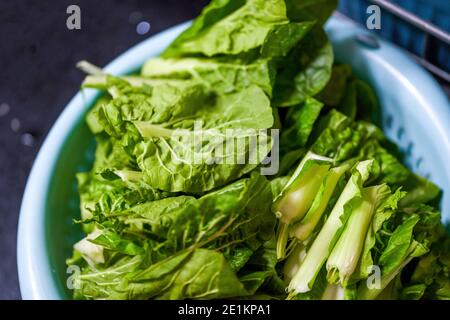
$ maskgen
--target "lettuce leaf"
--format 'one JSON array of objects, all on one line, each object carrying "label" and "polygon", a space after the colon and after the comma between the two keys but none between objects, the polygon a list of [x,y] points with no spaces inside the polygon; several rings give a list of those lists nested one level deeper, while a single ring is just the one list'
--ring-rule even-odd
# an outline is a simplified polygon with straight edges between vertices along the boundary
[{"label": "lettuce leaf", "polygon": [[269,59],[263,58],[232,58],[224,57],[212,59],[196,57],[178,58],[165,58],[160,57],[151,59],[145,63],[142,69],[142,75],[145,77],[150,77],[154,79],[170,79],[191,80],[202,84],[209,89],[225,93],[237,92],[253,85],[260,87],[267,95],[272,96],[272,89],[276,71],[273,64]]},{"label": "lettuce leaf", "polygon": [[323,104],[313,98],[307,98],[302,106],[290,108],[285,120],[285,127],[281,136],[281,148],[282,152],[288,150],[298,149],[306,146],[310,135],[323,107]]},{"label": "lettuce leaf", "polygon": [[[348,65],[333,64],[333,49],[322,26],[337,6],[337,0],[213,0],[192,23],[161,55],[146,62],[138,75],[112,76],[85,61],[77,65],[88,74],[81,87],[104,91],[86,117],[87,126],[95,136],[97,147],[91,171],[77,174],[82,218],[76,221],[87,235],[74,245],[73,255],[66,263],[81,266],[81,273],[74,274],[74,298],[82,299],[449,299],[449,281],[448,240],[436,208],[440,190],[431,182],[414,174],[402,164],[402,154],[377,126],[380,116],[376,94],[369,84],[357,78]],[[380,269],[380,286],[374,289],[368,285],[373,264]],[[267,178],[261,175],[269,162],[279,168]]]},{"label": "lettuce leaf", "polygon": [[450,239],[443,228],[440,231],[441,237],[431,247],[430,253],[425,256],[421,257],[413,273],[408,286],[402,290],[403,296],[410,297],[412,288],[418,288],[421,290],[415,295],[421,298],[436,300],[434,299],[450,300]]},{"label": "lettuce leaf", "polygon": [[[165,53],[166,56],[201,54],[209,57],[221,54],[234,55],[245,52],[262,46],[267,39],[274,31],[283,25],[289,23],[286,13],[286,8],[284,0],[247,0],[243,5],[240,0],[235,4],[231,5],[230,1],[214,1],[203,12],[194,24],[169,46]],[[205,23],[207,19],[209,23]]]},{"label": "lettuce leaf", "polygon": [[163,56],[169,57],[177,54],[177,49],[183,42],[188,41],[194,38],[199,34],[214,24],[241,7],[245,4],[246,0],[212,0],[202,11],[200,15],[193,21],[192,25],[173,41],[171,45],[167,48],[163,54]]},{"label": "lettuce leaf", "polygon": [[378,296],[404,268],[412,259],[422,256],[429,252],[431,243],[436,241],[440,233],[437,231],[440,226],[440,213],[433,208],[425,205],[420,205],[398,211],[385,221],[382,228],[378,232],[376,243],[372,250],[372,257],[374,264],[381,268],[380,288],[370,288],[364,283],[360,284],[358,290],[358,299],[372,299]]},{"label": "lettuce leaf", "polygon": [[144,179],[151,185],[162,190],[174,192],[181,191],[193,193],[204,192],[224,185],[242,176],[258,166],[263,161],[270,151],[272,146],[271,138],[265,129],[271,128],[274,122],[270,102],[263,92],[257,87],[251,87],[236,94],[220,97],[216,100],[212,106],[205,105],[204,110],[197,111],[198,120],[203,122],[203,126],[200,130],[196,129],[194,119],[182,120],[178,123],[182,130],[168,130],[168,134],[160,134],[155,127],[144,122],[135,123],[144,139],[134,150],[139,167],[144,173]]},{"label": "lettuce leaf", "polygon": [[274,87],[274,104],[281,107],[292,106],[302,103],[309,96],[313,96],[320,92],[327,84],[331,76],[333,60],[333,53],[331,45],[324,31],[320,28],[316,27],[311,30],[288,55],[280,64]]},{"label": "lettuce leaf", "polygon": [[313,19],[318,21],[322,26],[336,8],[338,0],[286,0],[287,14],[289,18],[293,21],[303,21]]},{"label": "lettuce leaf", "polygon": [[[269,182],[263,177],[255,173],[249,178],[240,180],[220,190],[208,194],[198,199],[188,196],[181,196],[143,203],[122,212],[107,216],[107,220],[97,221],[101,233],[91,241],[104,248],[109,256],[105,263],[85,268],[76,280],[80,288],[75,291],[75,297],[110,299],[125,298],[141,299],[156,298],[220,298],[253,294],[265,281],[270,276],[274,276],[274,258],[270,267],[259,264],[253,254],[272,238],[275,225],[275,218],[270,209],[272,194]],[[267,275],[256,284],[249,285],[250,278],[255,276],[257,271]],[[236,265],[236,259],[245,250],[247,256],[238,268]],[[251,266],[245,274],[238,276],[235,272],[244,267],[248,262]],[[186,279],[191,279],[192,289],[178,291],[187,284]]]}]

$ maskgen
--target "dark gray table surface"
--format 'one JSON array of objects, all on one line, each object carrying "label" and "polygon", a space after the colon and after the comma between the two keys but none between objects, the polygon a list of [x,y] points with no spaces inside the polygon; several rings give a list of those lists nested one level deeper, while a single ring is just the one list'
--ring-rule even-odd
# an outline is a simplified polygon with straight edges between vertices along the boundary
[{"label": "dark gray table surface", "polygon": [[[208,0],[114,0],[90,1],[86,0],[68,1],[64,0],[18,1],[0,0],[0,299],[20,299],[16,262],[16,232],[21,199],[28,174],[40,146],[52,125],[66,104],[76,92],[83,78],[83,74],[75,68],[76,61],[85,59],[99,66],[103,66],[133,45],[158,32],[196,16]],[[72,4],[78,4],[81,10],[81,30],[68,30],[66,26],[67,7]],[[142,35],[137,32],[137,24],[143,21],[148,22],[151,27],[148,33]]]}]

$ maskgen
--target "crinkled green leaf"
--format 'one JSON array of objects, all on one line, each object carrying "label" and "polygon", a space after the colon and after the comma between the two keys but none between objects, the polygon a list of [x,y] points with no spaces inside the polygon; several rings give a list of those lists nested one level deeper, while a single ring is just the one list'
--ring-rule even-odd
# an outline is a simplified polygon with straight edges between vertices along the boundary
[{"label": "crinkled green leaf", "polygon": [[450,300],[450,237],[442,227],[441,233],[441,238],[432,245],[430,253],[420,258],[420,259],[412,275],[410,283],[412,287],[425,287],[423,294],[425,299],[435,299]]},{"label": "crinkled green leaf", "polygon": [[210,58],[188,57],[190,58],[155,58],[151,59],[144,64],[142,71],[143,76],[155,78],[172,79],[188,79],[202,84],[209,89],[215,90],[226,93],[236,92],[252,85],[258,86],[262,89],[270,96],[272,95],[272,88],[275,75],[274,67],[270,60],[262,58],[253,59],[243,58],[231,58],[225,57],[212,59]]},{"label": "crinkled green leaf", "polygon": [[294,23],[290,23],[281,25],[273,29],[266,39],[262,46],[261,51],[262,56],[267,57],[285,57],[289,52],[311,29],[315,22],[307,21],[308,22]]},{"label": "crinkled green leaf", "polygon": [[287,14],[289,18],[294,21],[317,20],[320,24],[324,24],[325,22],[336,8],[337,6],[337,0],[285,0],[287,9]]},{"label": "crinkled green leaf", "polygon": [[347,85],[345,93],[341,102],[337,109],[344,114],[352,119],[355,119],[358,111],[357,91],[356,82],[354,81],[350,81]]},{"label": "crinkled green leaf", "polygon": [[381,230],[383,223],[391,217],[395,212],[397,210],[399,201],[405,196],[405,192],[403,192],[399,189],[394,192],[381,203],[379,205],[374,214],[371,225],[370,225],[364,241],[364,245],[359,265],[359,269],[354,276],[356,278],[368,278],[370,271],[370,267],[374,264],[371,249],[375,246],[377,233]]},{"label": "crinkled green leaf", "polygon": [[302,103],[309,96],[313,96],[320,92],[328,82],[331,75],[333,60],[333,53],[331,45],[324,31],[318,27],[313,29],[289,54],[281,63],[277,76],[274,89],[274,104],[278,106],[293,106]]},{"label": "crinkled green leaf", "polygon": [[330,80],[320,93],[316,97],[319,101],[323,102],[327,106],[335,107],[339,106],[346,92],[347,83],[352,73],[350,65],[335,65],[332,69]]},{"label": "crinkled green leaf", "polygon": [[312,98],[307,98],[301,106],[290,108],[285,123],[286,129],[285,127],[281,135],[281,149],[288,150],[297,149],[305,146],[316,122],[322,109],[323,104]]},{"label": "crinkled green leaf", "polygon": [[[144,137],[144,141],[137,145],[135,152],[138,164],[144,175],[144,179],[151,185],[164,191],[204,192],[221,186],[242,176],[258,166],[265,158],[270,151],[272,146],[270,132],[265,131],[273,125],[273,116],[269,101],[263,92],[257,87],[251,87],[235,95],[218,99],[212,107],[205,106],[205,112],[198,111],[198,119],[203,121],[203,127],[197,130],[190,120],[181,120],[180,124],[184,128],[166,136],[152,137],[155,126],[149,126],[145,123],[137,123],[139,130]],[[231,131],[226,129],[235,129]]]},{"label": "crinkled green leaf", "polygon": [[[289,22],[286,16],[286,8],[284,0],[247,0],[244,4],[225,16],[221,11],[222,18],[207,25],[203,22],[206,14],[210,14],[211,10],[207,10],[200,18],[201,22],[194,22],[193,27],[180,36],[180,40],[175,40],[173,44],[166,50],[165,56],[196,54],[202,54],[206,56],[213,56],[221,54],[234,55],[262,46],[268,36],[272,33],[273,29]],[[230,5],[225,5],[222,10],[229,11]],[[213,6],[217,5],[216,1]]]},{"label": "crinkled green leaf", "polygon": [[194,38],[202,32],[214,24],[244,5],[247,0],[212,0],[202,11],[200,15],[193,21],[192,25],[177,37],[165,51],[163,55],[168,57],[173,56],[178,54],[178,48],[183,42],[188,41]]}]

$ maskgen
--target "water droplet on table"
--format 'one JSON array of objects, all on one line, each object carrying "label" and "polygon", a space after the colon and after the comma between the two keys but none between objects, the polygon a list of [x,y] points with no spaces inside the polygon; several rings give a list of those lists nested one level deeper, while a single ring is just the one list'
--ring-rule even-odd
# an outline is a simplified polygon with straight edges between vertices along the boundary
[{"label": "water droplet on table", "polygon": [[27,132],[28,133],[24,133],[21,137],[21,143],[26,146],[31,147],[33,146],[35,142],[35,138],[32,134]]},{"label": "water droplet on table", "polygon": [[146,21],[140,21],[136,27],[136,32],[141,35],[143,35],[149,32],[151,27],[150,23]]},{"label": "water droplet on table", "polygon": [[17,118],[13,118],[11,121],[10,126],[12,131],[17,132],[20,130],[21,126],[20,120]]},{"label": "water droplet on table", "polygon": [[2,103],[0,106],[0,117],[4,116],[8,114],[11,108],[10,108],[9,104],[5,103]]}]

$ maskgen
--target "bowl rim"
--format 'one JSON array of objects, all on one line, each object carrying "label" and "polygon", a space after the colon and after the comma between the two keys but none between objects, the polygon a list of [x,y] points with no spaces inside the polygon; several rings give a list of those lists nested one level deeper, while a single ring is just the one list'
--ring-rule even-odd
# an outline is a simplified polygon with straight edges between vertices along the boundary
[{"label": "bowl rim", "polygon": [[[94,90],[84,90],[83,93],[78,92],[65,107],[48,134],[34,162],[27,181],[20,210],[17,237],[17,262],[20,290],[23,299],[41,299],[56,300],[62,298],[56,280],[54,268],[50,264],[46,241],[46,209],[47,195],[52,179],[53,169],[59,158],[63,147],[71,132],[86,112],[90,108],[98,93]],[[106,72],[117,75],[127,74],[139,69],[146,60],[162,52],[174,38],[191,24],[190,20],[170,28],[150,37],[127,50],[115,59],[104,68]],[[444,124],[446,119],[450,120],[450,110],[447,98],[438,84],[425,70],[394,45],[376,37],[381,47],[389,49],[384,54],[391,55],[394,50],[396,57],[402,59],[402,69],[406,66],[409,70],[402,70],[403,75],[408,77],[410,81],[415,83],[419,82],[419,88],[433,92],[433,101],[442,104],[433,107],[438,108],[437,113],[444,113]],[[335,28],[345,29],[349,27],[349,22],[333,16],[327,24],[326,29]],[[447,138],[446,145],[450,155],[450,128],[444,130]],[[369,32],[353,24],[356,32],[368,33]],[[395,59],[387,61],[395,70]]]}]

